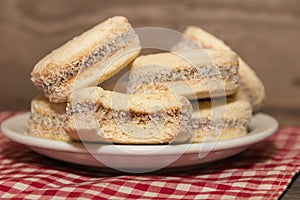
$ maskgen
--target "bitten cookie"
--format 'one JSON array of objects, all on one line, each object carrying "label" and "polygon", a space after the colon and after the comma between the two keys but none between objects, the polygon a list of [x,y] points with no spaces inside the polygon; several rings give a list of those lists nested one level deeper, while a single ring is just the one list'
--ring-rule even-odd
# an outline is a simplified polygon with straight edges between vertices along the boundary
[{"label": "bitten cookie", "polygon": [[90,86],[95,86],[111,77],[133,60],[140,53],[140,45],[138,37],[125,17],[113,17],[93,27],[93,28],[74,38],[45,57],[36,64],[31,74],[31,80],[37,87],[43,90],[46,97],[48,97],[51,102],[66,102],[68,95],[71,94],[74,90]]},{"label": "bitten cookie", "polygon": [[232,98],[228,98],[227,101],[214,100],[213,104],[210,100],[202,101],[192,101],[194,111],[191,118],[193,133],[194,133],[192,141],[194,143],[209,141],[224,140],[231,139],[243,136],[247,134],[247,128],[251,120],[252,115],[252,111],[251,106],[247,101],[239,100]]},{"label": "bitten cookie", "polygon": [[190,99],[201,99],[205,98],[230,95],[236,92],[239,86],[238,69],[238,57],[233,53],[226,51],[205,50],[200,51],[196,51],[178,52],[178,54],[172,53],[163,53],[141,56],[134,60],[132,64],[128,82],[127,93],[141,93],[145,85],[164,85],[179,95],[182,95]]},{"label": "bitten cookie", "polygon": [[[239,57],[239,67],[240,87],[235,95],[237,99],[241,99],[250,102],[254,111],[256,111],[260,108],[263,101],[265,97],[265,91],[264,86],[260,79],[258,78],[256,74],[251,68],[244,60]],[[191,49],[198,48],[195,44],[196,43],[200,44],[203,48],[219,50],[223,50],[232,51],[231,48],[222,41],[215,36],[209,33],[198,27],[191,26],[186,29],[184,33],[188,38],[184,38],[181,42],[174,47],[175,50]],[[196,42],[193,42],[189,39],[191,39]]]},{"label": "bitten cookie", "polygon": [[124,144],[158,144],[176,142],[185,142],[190,136],[190,126],[189,121],[192,111],[192,107],[190,103],[186,98],[177,96],[166,92],[162,94],[138,94],[128,95],[110,91],[106,91],[99,87],[91,87],[76,91],[69,97],[67,109],[68,118],[68,122],[65,128],[66,133],[75,140],[101,142],[110,142]]},{"label": "bitten cookie", "polygon": [[31,103],[31,112],[30,117],[28,123],[28,135],[38,137],[49,139],[65,141],[70,141],[69,136],[65,132],[63,128],[65,126],[66,118],[66,103],[53,104],[48,101],[48,99],[41,95],[34,98]]}]

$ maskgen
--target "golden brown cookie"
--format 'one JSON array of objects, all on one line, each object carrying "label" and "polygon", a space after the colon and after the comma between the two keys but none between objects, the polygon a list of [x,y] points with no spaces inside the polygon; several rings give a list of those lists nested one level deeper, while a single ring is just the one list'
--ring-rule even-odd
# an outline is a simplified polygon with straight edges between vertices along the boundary
[{"label": "golden brown cookie", "polygon": [[31,105],[31,112],[30,117],[28,123],[28,135],[38,137],[49,139],[65,141],[70,141],[70,139],[63,129],[65,125],[66,119],[66,103],[60,103],[58,104],[50,103],[48,99],[41,95],[39,95],[32,100]]},{"label": "golden brown cookie", "polygon": [[201,99],[205,98],[230,95],[236,92],[239,86],[238,69],[238,57],[233,53],[227,51],[205,50],[201,51],[192,51],[172,53],[163,53],[141,56],[134,60],[131,66],[127,93],[140,93],[144,85],[163,85],[168,87],[178,95],[182,95],[190,99]]},{"label": "golden brown cookie", "polygon": [[[262,82],[251,68],[243,59],[239,57],[239,67],[240,87],[235,95],[237,99],[241,99],[250,102],[254,111],[256,111],[260,108],[263,101],[265,97],[265,91],[264,86]],[[184,49],[199,48],[196,44],[189,39],[191,39],[202,46],[203,48],[219,50],[223,50],[232,51],[231,48],[222,41],[215,36],[198,27],[191,26],[186,29],[184,33],[188,38],[183,39],[181,42],[174,47],[175,50]]]},{"label": "golden brown cookie", "polygon": [[66,133],[72,138],[76,140],[99,142],[110,142],[122,144],[158,144],[174,142],[185,142],[190,136],[190,130],[189,120],[191,116],[192,110],[191,104],[186,98],[177,96],[167,92],[159,94],[134,94],[130,95],[104,90],[99,87],[91,87],[76,91],[70,96],[67,109],[68,118],[68,122],[65,128]]},{"label": "golden brown cookie", "polygon": [[237,100],[233,98],[228,98],[228,99],[209,101],[211,100],[201,101],[192,101],[194,111],[191,119],[192,123],[192,127],[194,135],[192,141],[195,143],[200,142],[211,141],[224,140],[231,139],[243,136],[247,134],[247,128],[250,122],[252,116],[252,112],[251,105],[246,101],[241,100]]},{"label": "golden brown cookie", "polygon": [[140,51],[140,47],[139,38],[125,17],[113,17],[95,26],[91,29],[74,38],[60,47],[53,51],[38,62],[35,66],[31,74],[31,80],[36,86],[44,91],[45,96],[49,98],[51,102],[66,102],[68,95],[74,90],[90,86],[94,86],[108,79],[122,69],[136,57]]}]

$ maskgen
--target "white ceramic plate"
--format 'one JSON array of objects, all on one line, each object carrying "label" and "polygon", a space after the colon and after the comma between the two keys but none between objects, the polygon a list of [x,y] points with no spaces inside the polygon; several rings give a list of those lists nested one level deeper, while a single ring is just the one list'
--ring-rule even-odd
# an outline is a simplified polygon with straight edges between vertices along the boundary
[{"label": "white ceramic plate", "polygon": [[120,170],[132,172],[146,172],[168,167],[177,167],[188,166],[210,162],[225,158],[241,152],[253,145],[264,140],[277,131],[278,127],[278,122],[272,117],[268,115],[260,113],[254,116],[250,125],[250,131],[245,137],[212,143],[159,145],[122,145],[87,143],[89,144],[71,143],[40,138],[29,136],[24,134],[27,130],[27,121],[30,113],[20,114],[9,119],[2,123],[1,128],[4,135],[13,141],[27,146],[34,151],[41,154],[55,159],[78,164],[95,167],[108,167]]}]

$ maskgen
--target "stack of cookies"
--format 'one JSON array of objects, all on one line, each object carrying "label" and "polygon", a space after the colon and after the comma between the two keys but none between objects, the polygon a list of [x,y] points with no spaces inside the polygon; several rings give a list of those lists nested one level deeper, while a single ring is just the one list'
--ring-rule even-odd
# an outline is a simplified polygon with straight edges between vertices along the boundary
[{"label": "stack of cookies", "polygon": [[[258,110],[264,98],[264,87],[251,68],[240,58],[223,42],[212,35],[197,27],[188,27],[183,38],[179,43],[175,44],[172,52],[139,56],[141,49],[139,38],[125,17],[113,17],[97,25],[91,29],[76,37],[52,52],[37,63],[32,72],[31,81],[45,93],[34,98],[31,103],[31,114],[28,124],[28,135],[50,139],[66,141],[111,142],[121,144],[156,144],[194,142],[204,142],[210,140],[222,140],[236,138],[247,134],[247,128],[250,122],[253,112]],[[123,93],[104,89],[98,86],[128,66],[130,70],[127,91]]]}]

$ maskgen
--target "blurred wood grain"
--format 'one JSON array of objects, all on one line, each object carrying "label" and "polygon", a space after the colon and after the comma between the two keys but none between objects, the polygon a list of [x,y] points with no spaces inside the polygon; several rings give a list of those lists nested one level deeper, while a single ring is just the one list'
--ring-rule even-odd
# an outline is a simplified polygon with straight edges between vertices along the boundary
[{"label": "blurred wood grain", "polygon": [[300,75],[299,64],[300,40],[300,8],[298,0],[271,0],[267,1],[253,0],[246,1],[232,0],[219,1],[215,0],[206,0],[198,1],[194,0],[182,1],[166,0],[162,1],[114,0],[85,0],[0,0],[0,91],[1,95],[0,102],[0,109],[28,109],[32,97],[39,92],[31,83],[29,79],[32,68],[37,61],[53,49],[59,46],[74,36],[111,16],[118,15],[124,15],[131,21],[134,27],[140,27],[155,26],[169,28],[179,31],[183,31],[187,25],[195,25],[200,26],[222,38],[250,64],[265,83],[267,92],[267,97],[263,110],[277,117],[282,125],[300,125]]}]

